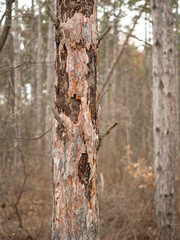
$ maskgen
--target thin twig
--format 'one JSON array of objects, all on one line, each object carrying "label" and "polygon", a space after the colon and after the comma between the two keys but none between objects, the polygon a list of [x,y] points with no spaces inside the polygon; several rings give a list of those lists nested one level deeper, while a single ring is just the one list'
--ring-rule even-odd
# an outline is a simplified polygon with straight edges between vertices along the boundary
[{"label": "thin twig", "polygon": [[[148,42],[138,38],[138,37],[132,34],[130,34],[130,37],[137,39],[139,41],[144,43],[150,47],[152,47],[152,44],[148,43]],[[120,33],[121,31],[122,33],[127,35],[128,33],[124,31],[120,30],[119,29]]]},{"label": "thin twig", "polygon": [[98,144],[97,149],[98,150],[103,139],[105,137],[110,134],[110,133],[113,129],[118,123],[116,120],[115,122],[108,127],[104,133],[99,135],[99,140]]},{"label": "thin twig", "polygon": [[58,28],[59,26],[59,22],[58,18],[54,16],[51,12],[51,10],[49,6],[47,6],[46,13],[52,21],[55,27]]},{"label": "thin twig", "polygon": [[2,22],[6,14],[6,13],[5,11],[0,20],[0,26]]},{"label": "thin twig", "polygon": [[55,108],[53,106],[52,111],[53,113],[55,118],[57,121],[61,130],[62,126],[63,128],[64,123],[62,119]]},{"label": "thin twig", "polygon": [[7,137],[0,137],[0,141],[1,139],[4,140],[10,140],[19,139],[31,141],[32,140],[38,140],[45,136],[46,134],[52,130],[52,128],[51,128],[45,132],[38,137],[32,138],[18,137],[11,137],[13,138]]},{"label": "thin twig", "polygon": [[103,138],[107,136],[118,123],[116,120],[114,123],[110,125],[104,133],[99,136],[99,139],[102,140],[103,140]]},{"label": "thin twig", "polygon": [[0,68],[1,72],[0,70],[0,75],[3,74],[4,74],[13,70],[24,66],[30,64],[51,64],[55,62],[48,62],[44,61],[42,62],[38,62],[32,61],[34,62],[28,61],[26,62],[24,62],[19,64],[15,66],[10,67],[10,66],[4,68]]},{"label": "thin twig", "polygon": [[112,27],[113,26],[109,26],[102,34],[98,39],[98,43],[97,46],[98,46],[103,38],[108,34]]},{"label": "thin twig", "polygon": [[131,35],[139,19],[144,11],[145,8],[147,4],[147,0],[142,8],[139,14],[135,19],[132,27],[127,34],[126,38],[119,52],[117,57],[114,62],[111,68],[111,69],[107,75],[105,81],[101,90],[101,94],[98,97],[98,102],[100,102],[102,98],[103,95],[104,97],[104,94],[106,86],[110,81],[110,80],[115,68],[117,65],[124,51],[125,47],[126,46]]}]

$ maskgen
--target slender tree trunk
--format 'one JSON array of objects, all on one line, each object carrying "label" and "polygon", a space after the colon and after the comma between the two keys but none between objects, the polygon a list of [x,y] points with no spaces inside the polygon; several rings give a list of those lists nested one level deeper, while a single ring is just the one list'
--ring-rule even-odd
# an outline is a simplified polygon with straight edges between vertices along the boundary
[{"label": "slender tree trunk", "polygon": [[175,64],[176,70],[175,68],[176,80],[176,113],[177,131],[177,138],[178,142],[177,145],[177,149],[179,148],[180,144],[179,135],[180,137],[180,131],[179,127],[180,123],[180,101],[179,94],[180,88],[179,79],[180,81],[179,72],[179,15],[178,11],[179,7],[178,0],[176,2],[176,29],[175,46]]},{"label": "slender tree trunk", "polygon": [[175,152],[176,148],[175,135],[176,128],[175,113],[175,85],[174,52],[173,29],[172,4],[171,0],[162,1],[156,0],[151,0],[151,8],[153,24],[153,36],[154,40],[153,51],[153,115],[154,125],[153,129],[154,137],[154,169],[156,186],[155,197],[155,203],[157,222],[160,232],[159,240],[168,240],[173,239],[174,231],[174,163],[176,155]]},{"label": "slender tree trunk", "polygon": [[[118,102],[116,98],[116,94],[117,72],[117,66],[114,70],[113,77],[112,85],[110,89],[109,88],[109,92],[111,96],[109,99],[110,100],[109,107],[110,105],[109,111],[110,109],[110,120],[111,122],[115,120],[116,114],[116,110],[118,106],[117,103]],[[118,48],[118,30],[117,26],[118,20],[116,17],[114,20],[113,26],[114,30],[113,35],[113,59],[115,59],[117,58]],[[114,154],[116,151],[116,138],[115,131],[111,138],[112,140],[112,146],[110,143],[111,147],[111,152],[113,151],[112,155],[111,153],[113,164],[113,179],[115,183],[116,181],[116,163],[117,159],[114,155]],[[113,145],[113,150],[112,148]]]},{"label": "slender tree trunk", "polygon": [[[35,63],[36,61],[35,44],[35,24],[34,7],[34,0],[31,0],[31,31],[30,42],[30,46],[31,62],[31,94],[32,104],[33,106],[36,102],[36,91],[37,81],[37,77],[35,73],[36,73],[36,67]],[[32,128],[30,128],[34,131],[35,130],[36,122],[36,109],[34,108],[32,108]]]},{"label": "slender tree trunk", "polygon": [[[55,76],[54,71],[54,64],[53,62],[55,58],[55,45],[53,35],[54,37],[54,28],[53,23],[49,17],[48,36],[48,41],[47,60],[47,82],[46,86],[47,90],[47,96],[46,115],[46,130],[50,129],[52,126],[52,114],[53,96],[53,89]],[[49,141],[49,134],[47,134],[46,137],[46,141],[48,145],[47,147],[47,151],[49,152],[51,147],[51,143]],[[52,12],[55,12],[55,0],[52,0],[51,3],[50,8]]]},{"label": "slender tree trunk", "polygon": [[[37,124],[36,122],[37,130],[37,131],[41,131],[42,130],[41,128],[42,122],[41,124],[42,110],[42,63],[41,65],[42,59],[42,47],[41,49],[42,43],[42,37],[41,20],[41,3],[42,2],[38,1],[38,12],[39,10],[38,19],[38,35],[37,52],[37,71],[37,75],[36,73],[37,79],[36,97],[36,116]],[[38,143],[40,143],[39,141]]]},{"label": "slender tree trunk", "polygon": [[78,0],[74,1],[57,0],[57,16],[60,22],[60,26],[56,30],[56,97],[54,113],[55,119],[53,134],[53,186],[54,192],[52,228],[52,239],[56,240],[59,239],[65,240],[69,239],[84,240],[98,239],[98,208],[97,185],[97,149],[96,147],[98,138],[97,131],[97,112],[96,108],[97,88],[96,68],[97,52],[96,9],[96,1],[91,0],[80,3]]},{"label": "slender tree trunk", "polygon": [[[20,68],[15,68],[14,71],[14,98],[15,96],[14,103],[14,122],[15,136],[20,137],[21,137],[21,75]],[[15,10],[14,29],[14,66],[18,66],[20,63],[20,42],[19,23],[18,4],[18,0],[16,0],[15,3]],[[20,157],[18,148],[19,150],[21,147],[21,141],[20,139],[16,139],[14,142],[14,146],[15,150],[14,155],[14,172],[16,172],[18,165],[18,161]]]}]

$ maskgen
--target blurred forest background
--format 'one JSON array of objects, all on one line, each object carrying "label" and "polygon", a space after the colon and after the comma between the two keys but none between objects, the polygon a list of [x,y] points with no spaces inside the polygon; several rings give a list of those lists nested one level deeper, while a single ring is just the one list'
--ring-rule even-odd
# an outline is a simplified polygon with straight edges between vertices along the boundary
[{"label": "blurred forest background", "polygon": [[[112,27],[108,35],[104,38],[99,47],[98,58],[98,88],[100,96],[101,110],[99,122],[101,131],[105,130],[112,122],[118,121],[118,125],[103,142],[99,152],[98,167],[101,230],[100,234],[101,240],[116,239],[127,240],[136,239],[145,240],[156,239],[157,230],[154,218],[154,192],[153,155],[152,108],[152,25],[149,2],[144,6],[145,1],[135,0],[120,1],[116,0],[98,0],[98,30],[100,34],[111,25]],[[43,0],[32,0],[25,4],[16,0],[13,5],[12,16],[12,26],[5,45],[0,54],[0,201],[0,239],[50,239],[51,233],[52,189],[51,150],[52,118],[51,109],[54,97],[54,81],[55,77],[54,64],[55,54],[54,27],[46,12],[47,5],[55,12],[55,6],[54,1]],[[176,165],[176,220],[176,239],[180,239],[180,164],[177,158]],[[174,29],[176,57],[179,64],[179,20],[177,0],[174,5]],[[0,33],[2,30],[3,20],[3,14],[5,10],[5,1],[0,0]],[[115,59],[119,59],[111,77],[108,77]],[[137,19],[143,27],[138,35],[137,26]],[[102,94],[106,88],[106,95]]]}]

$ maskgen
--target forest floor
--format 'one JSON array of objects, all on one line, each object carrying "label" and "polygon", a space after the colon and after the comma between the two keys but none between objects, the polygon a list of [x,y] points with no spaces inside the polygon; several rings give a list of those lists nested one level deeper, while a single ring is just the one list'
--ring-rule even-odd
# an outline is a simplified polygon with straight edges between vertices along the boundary
[{"label": "forest floor", "polygon": [[[0,184],[0,239],[5,240],[25,240],[29,239],[40,240],[47,240],[51,239],[51,224],[52,202],[52,187],[50,174],[44,174],[46,171],[41,174],[41,168],[37,168],[28,178],[18,205],[18,212],[15,206],[18,196],[22,189],[23,179],[19,178],[10,178],[8,174],[3,174]],[[121,183],[111,184],[109,183],[106,187],[103,192],[100,192],[100,215],[101,225],[100,232],[101,240],[132,240],[136,239],[141,240],[158,240],[157,231],[155,223],[152,219],[154,215],[153,204],[153,184],[148,185],[139,181],[134,181],[131,175],[127,173]],[[177,210],[177,219],[179,214]],[[174,239],[179,239],[178,236]],[[180,228],[176,230],[179,232]]]}]

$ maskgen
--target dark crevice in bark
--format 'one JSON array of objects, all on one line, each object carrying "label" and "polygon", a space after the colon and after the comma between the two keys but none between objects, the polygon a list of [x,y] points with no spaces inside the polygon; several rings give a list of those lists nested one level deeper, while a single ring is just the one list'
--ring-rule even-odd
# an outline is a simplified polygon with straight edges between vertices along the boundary
[{"label": "dark crevice in bark", "polygon": [[85,195],[88,200],[89,202],[90,200],[90,198],[92,186],[92,178],[90,181],[90,166],[88,162],[88,155],[87,153],[83,153],[80,158],[79,162],[78,163],[78,176],[81,183],[85,185]]},{"label": "dark crevice in bark", "polygon": [[76,0],[61,0],[63,1],[59,1],[60,5],[58,8],[59,14],[60,15],[62,20],[65,21],[69,20],[68,19],[73,17],[75,13],[82,13],[84,16],[89,17],[93,14],[93,12],[94,0],[80,0],[82,1]]},{"label": "dark crevice in bark", "polygon": [[164,84],[161,80],[159,83],[159,89],[162,90],[164,89]]},{"label": "dark crevice in bark", "polygon": [[75,93],[73,97],[69,97],[68,93],[69,85],[69,76],[67,72],[66,71],[67,54],[67,50],[65,45],[65,43],[62,51],[61,49],[60,55],[59,57],[59,53],[58,53],[56,62],[58,75],[58,84],[59,85],[55,86],[56,92],[56,105],[58,110],[58,114],[62,112],[66,114],[66,116],[70,117],[71,121],[74,123],[77,123],[79,114],[81,101],[82,100],[76,99],[76,95]]},{"label": "dark crevice in bark", "polygon": [[58,83],[56,87],[56,105],[59,113],[63,112],[68,116],[70,116],[70,108],[68,104],[67,105],[68,100],[68,96],[67,94],[69,86],[69,77],[67,72],[66,71],[67,52],[67,50],[65,44],[63,50],[61,50],[60,55],[60,57],[58,52],[57,54],[56,65],[57,65],[56,69],[58,78]]},{"label": "dark crevice in bark", "polygon": [[66,138],[65,137],[64,135],[63,137],[64,127],[63,125],[60,129],[59,124],[56,129],[56,131],[58,135],[61,140]]},{"label": "dark crevice in bark", "polygon": [[91,45],[89,50],[86,49],[86,52],[89,58],[88,67],[89,70],[86,76],[86,79],[88,83],[88,89],[87,98],[89,103],[90,103],[89,105],[91,113],[91,118],[94,124],[96,121],[96,105],[97,83],[96,68],[96,64],[97,60],[95,51]]},{"label": "dark crevice in bark", "polygon": [[79,111],[80,113],[80,108],[81,100],[77,99],[76,98],[75,93],[73,98],[72,96],[70,99],[70,105],[71,113],[70,118],[73,123],[76,123],[78,121]]}]

